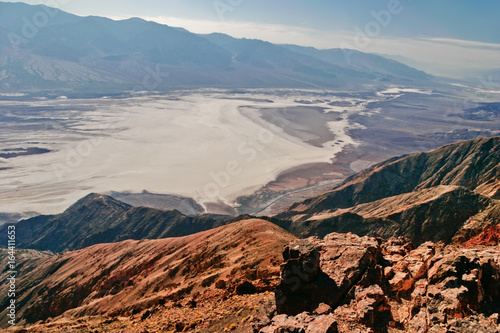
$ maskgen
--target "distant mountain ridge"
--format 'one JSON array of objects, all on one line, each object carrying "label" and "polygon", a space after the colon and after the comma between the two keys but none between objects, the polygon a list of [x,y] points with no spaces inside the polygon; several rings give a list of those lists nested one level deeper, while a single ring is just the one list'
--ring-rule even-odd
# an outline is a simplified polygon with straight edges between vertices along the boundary
[{"label": "distant mountain ridge", "polygon": [[[187,216],[175,210],[167,211],[143,207],[134,207],[112,198],[113,197],[92,193],[81,199],[62,213],[58,215],[47,216],[43,215],[21,221],[16,224],[17,244],[20,248],[29,248],[43,251],[48,250],[55,252],[80,249],[94,244],[116,242],[128,239],[152,239],[183,236],[210,229],[220,226],[227,223],[206,215],[202,215],[194,217]],[[1,229],[6,230],[7,226],[3,225]]]},{"label": "distant mountain ridge", "polygon": [[381,75],[405,78],[419,78],[425,81],[431,77],[424,72],[413,68],[394,60],[389,59],[375,54],[369,54],[354,50],[332,49],[319,50],[312,47],[303,47],[295,45],[282,45],[283,47],[295,52],[305,54],[342,67],[362,72],[371,73],[374,75]]},{"label": "distant mountain ridge", "polygon": [[134,18],[118,21],[96,16],[81,17],[42,5],[32,6],[21,3],[10,3],[0,2],[0,86],[2,91],[15,92],[41,89],[45,90],[70,89],[93,91],[106,90],[114,91],[133,90],[157,90],[180,87],[260,87],[297,87],[301,88],[354,87],[370,82],[416,82],[428,80],[430,76],[407,66],[379,56],[352,51],[353,63],[347,63],[342,50],[319,50],[290,45],[282,46],[258,40],[238,39],[222,34],[197,35],[182,29]]}]

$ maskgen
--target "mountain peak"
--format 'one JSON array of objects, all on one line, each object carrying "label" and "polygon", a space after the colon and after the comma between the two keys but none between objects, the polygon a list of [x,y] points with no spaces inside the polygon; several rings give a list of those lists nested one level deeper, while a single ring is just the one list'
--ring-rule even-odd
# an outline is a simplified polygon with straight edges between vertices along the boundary
[{"label": "mountain peak", "polygon": [[[215,219],[206,215],[191,217],[183,214],[176,210],[162,210],[144,207],[134,207],[106,195],[91,193],[76,202],[61,214],[50,216],[39,216],[17,222],[16,229],[19,233],[17,240],[19,248],[30,248],[44,251],[48,250],[56,252],[79,249],[99,243],[117,242],[127,239],[155,239],[169,237],[183,236],[210,229],[226,224],[225,220]],[[6,230],[7,226],[1,228]]]},{"label": "mountain peak", "polygon": [[105,207],[110,210],[114,211],[118,209],[127,209],[132,207],[132,206],[106,195],[95,193],[91,193],[80,199],[74,204],[68,208],[65,212],[70,214],[76,211],[80,211],[83,208],[88,209],[93,206],[98,206],[101,208]]}]

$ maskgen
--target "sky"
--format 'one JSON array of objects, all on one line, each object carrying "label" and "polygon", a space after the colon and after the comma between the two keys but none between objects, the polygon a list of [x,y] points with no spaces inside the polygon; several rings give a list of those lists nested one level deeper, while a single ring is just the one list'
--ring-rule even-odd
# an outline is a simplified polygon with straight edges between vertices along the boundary
[{"label": "sky", "polygon": [[136,17],[184,28],[195,33],[223,32],[237,38],[255,38],[277,43],[288,43],[321,48],[353,48],[361,51],[394,56],[398,59],[416,67],[438,75],[459,76],[493,68],[500,68],[500,0],[467,0],[315,0],[115,0],[26,0],[30,4],[45,4],[78,15],[95,15],[118,19]]}]

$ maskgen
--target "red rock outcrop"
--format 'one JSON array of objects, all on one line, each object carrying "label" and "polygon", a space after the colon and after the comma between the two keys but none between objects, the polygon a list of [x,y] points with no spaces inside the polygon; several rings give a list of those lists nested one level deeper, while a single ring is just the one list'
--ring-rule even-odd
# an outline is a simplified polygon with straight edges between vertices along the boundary
[{"label": "red rock outcrop", "polygon": [[276,305],[278,314],[291,314],[295,315],[305,311],[312,311],[316,309],[319,303],[327,303],[333,306],[338,300],[339,291],[335,281],[320,269],[320,255],[317,247],[309,242],[301,240],[297,240],[286,247],[283,253],[285,262],[281,267],[281,282],[276,289]]},{"label": "red rock outcrop", "polygon": [[[500,308],[500,246],[479,246],[471,248],[427,242],[416,248],[405,238],[385,240],[348,234],[329,234],[322,240],[311,238],[290,243],[283,252],[285,261],[281,266],[281,282],[276,292],[277,314],[270,324],[260,329],[262,333],[274,332],[366,332],[499,332],[500,326],[498,319]],[[333,289],[325,289],[317,279],[318,274],[326,274],[333,282]],[[293,279],[294,287],[282,288],[290,277],[305,277]],[[298,305],[297,300],[309,297],[306,306]],[[315,328],[319,322],[328,324]],[[311,267],[307,272],[303,267]],[[306,291],[313,291],[309,296]],[[323,290],[323,294],[316,291]]]}]

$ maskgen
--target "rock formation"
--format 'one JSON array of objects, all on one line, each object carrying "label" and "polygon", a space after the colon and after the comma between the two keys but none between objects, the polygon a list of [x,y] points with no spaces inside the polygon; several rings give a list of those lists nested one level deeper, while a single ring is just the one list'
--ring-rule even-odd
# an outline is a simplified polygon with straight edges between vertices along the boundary
[{"label": "rock formation", "polygon": [[312,244],[302,240],[298,240],[286,247],[283,253],[284,262],[281,267],[281,283],[277,286],[276,293],[276,305],[278,314],[298,314],[304,311],[308,311],[313,312],[320,302],[331,303],[335,303],[338,293],[338,288],[334,280],[332,279],[320,269],[320,255],[318,249]]},{"label": "rock formation", "polygon": [[[394,238],[384,241],[376,238],[334,233],[328,235],[322,240],[315,238],[291,242],[285,249],[283,256],[285,261],[281,266],[281,281],[275,293],[277,312],[270,324],[259,329],[261,333],[278,332],[312,332],[316,333],[339,332],[499,332],[500,324],[498,320],[500,309],[500,245],[465,247],[428,242],[416,247],[405,238]],[[328,287],[324,281],[330,281]]]}]

